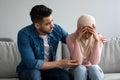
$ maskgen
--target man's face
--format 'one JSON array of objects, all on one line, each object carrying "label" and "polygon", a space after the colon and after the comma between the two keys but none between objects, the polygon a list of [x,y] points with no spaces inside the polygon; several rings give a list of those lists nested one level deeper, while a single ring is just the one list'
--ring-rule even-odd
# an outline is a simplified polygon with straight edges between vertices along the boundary
[{"label": "man's face", "polygon": [[38,22],[37,29],[38,33],[41,35],[45,35],[51,33],[53,29],[53,19],[51,15],[48,17],[44,17],[43,20],[43,22],[42,20],[39,24]]}]

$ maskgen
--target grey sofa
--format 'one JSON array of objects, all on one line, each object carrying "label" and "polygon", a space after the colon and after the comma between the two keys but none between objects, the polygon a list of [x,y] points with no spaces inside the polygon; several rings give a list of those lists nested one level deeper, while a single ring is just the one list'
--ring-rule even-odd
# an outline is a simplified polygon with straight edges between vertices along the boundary
[{"label": "grey sofa", "polygon": [[16,65],[17,67],[19,60],[20,62],[20,55],[19,55],[17,47],[15,42],[13,41],[11,40],[13,39],[5,38],[0,38],[0,80],[18,80],[18,78],[16,77],[18,77],[16,73]]},{"label": "grey sofa", "polygon": [[[0,39],[0,80],[18,80],[18,77],[16,71],[16,67],[20,61],[20,55],[17,47],[16,42],[12,41],[12,39],[7,38],[4,38]],[[120,38],[118,37],[114,38],[113,38],[107,41],[104,46],[102,51],[101,60],[100,64],[99,64],[100,66],[103,70],[105,74],[105,80],[120,80]],[[57,54],[58,52],[57,58],[58,56],[57,60],[60,60],[62,58],[68,58],[70,57],[68,49],[66,45],[67,44],[64,44],[60,43],[58,47]]]}]

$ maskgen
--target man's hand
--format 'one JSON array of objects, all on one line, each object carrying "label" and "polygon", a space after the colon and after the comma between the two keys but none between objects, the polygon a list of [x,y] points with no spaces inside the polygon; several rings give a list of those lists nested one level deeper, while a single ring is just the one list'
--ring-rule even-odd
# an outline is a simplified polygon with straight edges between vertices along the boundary
[{"label": "man's hand", "polygon": [[48,62],[44,62],[44,63],[41,69],[44,70],[55,68],[60,67],[64,68],[68,68],[69,69],[74,67],[78,65],[77,61],[76,60],[64,59],[63,60],[55,61]]},{"label": "man's hand", "polygon": [[64,59],[59,61],[60,62],[60,66],[64,68],[74,68],[72,67],[78,66],[77,60]]}]

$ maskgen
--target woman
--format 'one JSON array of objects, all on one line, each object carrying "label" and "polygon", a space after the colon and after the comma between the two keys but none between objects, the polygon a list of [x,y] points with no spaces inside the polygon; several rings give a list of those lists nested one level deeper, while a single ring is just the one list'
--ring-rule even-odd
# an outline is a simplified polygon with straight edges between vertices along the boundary
[{"label": "woman", "polygon": [[103,80],[103,72],[102,70],[98,65],[100,61],[101,52],[102,50],[103,44],[106,40],[101,34],[96,32],[95,21],[94,17],[90,15],[82,15],[78,20],[77,25],[77,29],[74,33],[70,34],[67,38],[67,44],[70,52],[71,58],[72,59],[74,59],[78,61],[79,64],[80,65],[71,70],[73,74],[74,78],[74,80],[88,80],[86,79],[95,80]]}]

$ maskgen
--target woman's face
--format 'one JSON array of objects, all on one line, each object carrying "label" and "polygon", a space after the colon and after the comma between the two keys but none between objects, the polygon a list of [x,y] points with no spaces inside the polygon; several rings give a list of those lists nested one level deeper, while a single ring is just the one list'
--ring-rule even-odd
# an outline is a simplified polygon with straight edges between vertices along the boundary
[{"label": "woman's face", "polygon": [[86,28],[85,32],[82,36],[82,38],[86,40],[90,38],[92,35],[92,34],[89,29],[91,28],[87,26],[85,26]]}]

